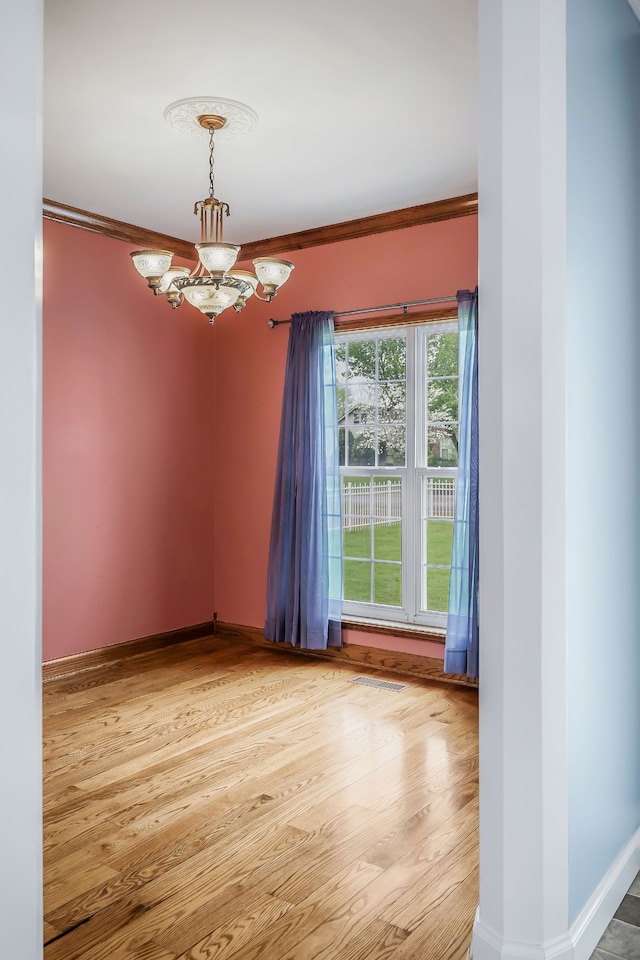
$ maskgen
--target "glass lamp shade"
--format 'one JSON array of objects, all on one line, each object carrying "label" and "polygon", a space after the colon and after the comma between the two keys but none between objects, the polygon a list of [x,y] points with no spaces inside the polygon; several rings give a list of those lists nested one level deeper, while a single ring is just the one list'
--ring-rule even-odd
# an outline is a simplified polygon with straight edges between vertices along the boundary
[{"label": "glass lamp shade", "polygon": [[162,278],[170,268],[173,255],[172,252],[164,250],[141,250],[130,253],[135,268],[147,281],[150,288],[157,292],[160,286]]},{"label": "glass lamp shade", "polygon": [[270,299],[276,294],[278,288],[286,282],[294,268],[293,264],[285,260],[270,258],[258,258],[253,261],[259,281],[263,287],[267,298]]},{"label": "glass lamp shade", "polygon": [[190,275],[190,271],[188,267],[180,266],[171,266],[163,276],[160,284],[159,291],[162,294],[178,291],[174,284],[174,280],[180,277],[187,277]]},{"label": "glass lamp shade", "polygon": [[211,321],[223,311],[234,304],[238,298],[240,291],[237,287],[226,286],[223,282],[217,288],[209,278],[195,278],[190,280],[178,281],[177,287],[181,291],[188,302],[209,317]]},{"label": "glass lamp shade", "polygon": [[232,268],[237,258],[241,246],[218,242],[204,242],[196,245],[200,261],[205,268],[214,279],[222,279],[227,272]]},{"label": "glass lamp shade", "polygon": [[239,311],[245,306],[248,299],[255,293],[258,283],[258,278],[252,272],[241,270],[233,270],[228,273],[228,278],[236,280],[241,284],[238,298],[234,305],[235,311]]},{"label": "glass lamp shade", "polygon": [[183,297],[181,293],[175,285],[174,281],[179,278],[183,278],[191,276],[189,268],[181,266],[171,266],[162,278],[158,292],[165,295],[172,308],[175,309],[182,303]]}]

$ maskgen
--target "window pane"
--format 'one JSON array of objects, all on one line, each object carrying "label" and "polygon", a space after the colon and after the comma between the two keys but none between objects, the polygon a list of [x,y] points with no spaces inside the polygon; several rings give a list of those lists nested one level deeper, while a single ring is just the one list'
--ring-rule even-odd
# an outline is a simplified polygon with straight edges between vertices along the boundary
[{"label": "window pane", "polygon": [[448,597],[450,573],[450,568],[426,567],[426,573],[427,609],[432,611],[447,612],[448,606]]},{"label": "window pane", "polygon": [[338,384],[343,384],[346,379],[346,355],[347,347],[346,343],[336,343],[335,351],[336,365],[336,379]]},{"label": "window pane", "polygon": [[401,523],[399,522],[376,525],[374,529],[374,558],[379,559],[401,561],[402,550],[401,531]]},{"label": "window pane", "polygon": [[397,338],[383,339],[379,341],[378,366],[378,380],[383,381],[395,380],[404,381],[406,377],[406,349],[405,336]]},{"label": "window pane", "polygon": [[375,382],[376,374],[376,343],[374,339],[369,341],[356,341],[349,343],[347,355],[348,359],[347,368],[347,376],[351,383]]},{"label": "window pane", "polygon": [[451,477],[444,478],[436,477],[422,477],[423,508],[422,512],[423,518],[442,518],[453,519],[455,503],[455,479]]},{"label": "window pane", "polygon": [[372,602],[371,591],[371,566],[370,561],[345,560],[343,569],[344,573],[343,583],[344,599],[369,603]]},{"label": "window pane", "polygon": [[345,429],[340,426],[338,434],[339,458],[339,465],[344,468],[345,465]]},{"label": "window pane", "polygon": [[427,340],[427,377],[448,376],[458,376],[458,332],[430,334]]},{"label": "window pane", "polygon": [[427,563],[441,565],[450,566],[452,553],[453,525],[453,521],[436,521],[432,520],[427,522]]},{"label": "window pane", "polygon": [[343,550],[345,557],[354,557],[371,558],[371,485],[370,478],[352,477],[344,477],[342,485],[343,535]]},{"label": "window pane", "polygon": [[455,478],[423,477],[422,482],[422,585],[422,596],[421,605],[423,610],[446,612],[447,608],[453,533],[453,522],[455,499]]},{"label": "window pane", "polygon": [[458,378],[444,378],[429,381],[427,390],[428,408],[428,420],[436,422],[458,421]]},{"label": "window pane", "polygon": [[393,606],[401,606],[402,602],[401,593],[401,564],[392,564],[374,563],[374,603],[383,604]]},{"label": "window pane", "polygon": [[351,466],[375,466],[375,445],[376,441],[375,430],[371,429],[360,430],[355,428],[348,431],[348,461]]},{"label": "window pane", "polygon": [[343,552],[345,557],[354,558],[370,559],[371,555],[371,530],[368,524],[365,526],[361,526],[343,530]]},{"label": "window pane", "polygon": [[458,462],[458,391],[457,362],[458,338],[457,330],[450,333],[436,333],[427,335],[426,354],[426,436],[427,466],[456,467]]},{"label": "window pane", "polygon": [[427,433],[428,466],[457,466],[458,460],[458,423],[433,423],[429,422]]},{"label": "window pane", "polygon": [[402,382],[386,382],[379,385],[378,416],[379,422],[405,422],[406,416],[406,386],[403,380]]},{"label": "window pane", "polygon": [[377,406],[377,390],[375,385],[363,385],[349,386],[347,398],[347,418],[350,423],[357,424],[375,424],[376,420]]},{"label": "window pane", "polygon": [[405,462],[405,439],[406,431],[404,426],[380,426],[378,432],[378,444],[379,466],[404,466]]},{"label": "window pane", "polygon": [[400,477],[389,476],[383,477],[378,475],[373,480],[372,513],[378,523],[385,523],[400,519],[402,515],[402,481]]}]

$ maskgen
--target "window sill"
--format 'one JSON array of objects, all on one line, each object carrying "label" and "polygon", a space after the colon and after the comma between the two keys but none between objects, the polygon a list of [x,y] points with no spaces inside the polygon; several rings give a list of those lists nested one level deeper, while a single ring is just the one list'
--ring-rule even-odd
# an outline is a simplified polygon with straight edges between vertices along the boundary
[{"label": "window sill", "polygon": [[392,621],[371,620],[363,618],[343,617],[341,621],[344,628],[356,631],[381,634],[402,638],[408,638],[444,644],[446,636],[446,632],[433,627],[423,627],[416,625],[405,625]]}]

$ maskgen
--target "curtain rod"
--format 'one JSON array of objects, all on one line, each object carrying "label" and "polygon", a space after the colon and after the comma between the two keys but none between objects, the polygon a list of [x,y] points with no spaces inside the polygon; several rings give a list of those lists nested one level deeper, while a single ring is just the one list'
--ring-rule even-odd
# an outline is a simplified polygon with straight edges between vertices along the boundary
[{"label": "curtain rod", "polygon": [[[426,299],[407,302],[403,302],[355,310],[348,310],[334,313],[334,317],[363,314],[382,311],[399,308],[408,316],[408,308],[416,306],[439,303],[456,301],[458,296],[454,296],[448,297],[443,297]],[[267,321],[270,328],[274,328],[279,325],[291,323],[291,320],[277,320],[271,319]]]}]

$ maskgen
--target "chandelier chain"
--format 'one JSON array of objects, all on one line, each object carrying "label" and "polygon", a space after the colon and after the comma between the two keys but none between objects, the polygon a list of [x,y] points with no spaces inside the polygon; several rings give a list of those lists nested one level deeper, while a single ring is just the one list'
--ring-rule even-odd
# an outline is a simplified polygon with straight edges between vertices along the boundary
[{"label": "chandelier chain", "polygon": [[212,200],[214,197],[214,126],[210,124],[209,143],[209,195]]}]

